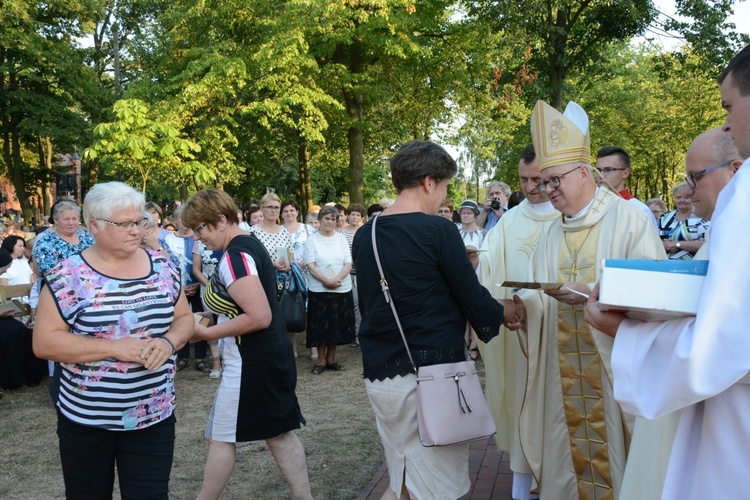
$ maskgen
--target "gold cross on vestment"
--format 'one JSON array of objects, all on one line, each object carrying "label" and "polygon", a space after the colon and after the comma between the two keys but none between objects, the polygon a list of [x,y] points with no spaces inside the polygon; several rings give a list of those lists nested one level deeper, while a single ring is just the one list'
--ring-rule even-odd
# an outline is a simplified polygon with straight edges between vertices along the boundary
[{"label": "gold cross on vestment", "polygon": [[571,257],[572,260],[570,266],[561,268],[561,272],[568,276],[570,282],[574,282],[578,281],[579,274],[585,274],[592,266],[591,264],[587,264],[579,265],[578,262],[579,255],[576,251]]}]

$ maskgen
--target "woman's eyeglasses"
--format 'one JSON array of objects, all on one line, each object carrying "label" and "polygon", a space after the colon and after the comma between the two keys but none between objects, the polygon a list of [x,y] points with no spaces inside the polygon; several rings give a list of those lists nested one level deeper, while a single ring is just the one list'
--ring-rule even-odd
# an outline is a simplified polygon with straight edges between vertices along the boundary
[{"label": "woman's eyeglasses", "polygon": [[128,230],[134,228],[143,229],[147,224],[149,219],[143,218],[136,221],[117,222],[104,219],[95,219],[108,224],[116,227],[123,230]]}]

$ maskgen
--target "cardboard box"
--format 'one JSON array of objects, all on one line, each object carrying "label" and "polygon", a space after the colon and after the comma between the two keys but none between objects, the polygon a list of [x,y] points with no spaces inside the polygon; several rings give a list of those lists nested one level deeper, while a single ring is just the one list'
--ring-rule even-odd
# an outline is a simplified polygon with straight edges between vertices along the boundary
[{"label": "cardboard box", "polygon": [[649,321],[658,321],[696,315],[708,266],[708,261],[690,260],[665,260],[661,261],[639,260],[603,259],[601,263],[600,296],[600,309],[604,311],[622,312],[633,318]]}]

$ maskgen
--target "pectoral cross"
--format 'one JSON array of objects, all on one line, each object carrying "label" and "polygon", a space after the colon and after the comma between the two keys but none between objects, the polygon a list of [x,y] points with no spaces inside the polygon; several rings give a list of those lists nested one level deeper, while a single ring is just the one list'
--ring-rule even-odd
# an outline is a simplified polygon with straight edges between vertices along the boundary
[{"label": "pectoral cross", "polygon": [[568,276],[570,282],[577,282],[579,274],[584,274],[593,266],[590,264],[579,265],[578,260],[579,254],[576,250],[576,252],[572,254],[572,260],[570,266],[561,268],[561,270],[564,274]]}]

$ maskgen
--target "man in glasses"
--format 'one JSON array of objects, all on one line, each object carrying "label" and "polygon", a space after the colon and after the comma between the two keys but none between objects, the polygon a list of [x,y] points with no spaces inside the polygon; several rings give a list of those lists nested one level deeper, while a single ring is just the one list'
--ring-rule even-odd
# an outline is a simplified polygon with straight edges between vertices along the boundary
[{"label": "man in glasses", "polygon": [[[517,207],[508,211],[486,235],[481,247],[478,271],[482,285],[487,288],[496,299],[512,299],[512,289],[496,286],[506,280],[519,281],[529,281],[529,262],[532,254],[542,236],[559,216],[544,192],[537,189],[541,176],[534,147],[530,145],[522,152],[518,168],[521,189],[525,198]],[[485,387],[487,400],[494,417],[498,431],[494,438],[498,449],[509,451],[513,482],[514,499],[525,500],[530,498],[532,475],[520,448],[518,437],[518,417],[525,387],[527,365],[515,333],[507,332],[489,343],[477,342],[485,364]]]},{"label": "man in glasses", "polygon": [[[750,162],[746,159],[714,201],[719,184],[735,169],[736,162],[729,156],[699,159],[699,155],[689,153],[686,163],[688,182],[699,200],[698,207],[704,217],[711,216],[711,226],[705,247],[710,261],[696,316],[661,322],[646,323],[629,319],[617,313],[602,313],[598,306],[598,288],[594,291],[587,307],[587,321],[603,332],[616,337],[612,354],[613,374],[616,382],[615,395],[625,411],[648,418],[657,418],[680,409],[679,420],[662,494],[662,499],[738,498],[747,497],[750,486],[746,465],[750,459],[750,422],[746,416],[750,403],[750,337],[747,332],[750,321],[750,267],[745,264],[750,256],[750,234],[741,229],[750,210]],[[750,46],[746,46],[731,61],[720,77],[722,105],[728,114],[721,130],[732,138],[740,157],[750,157]],[[692,153],[712,138],[720,143],[722,138],[714,130],[696,139],[691,147]]]},{"label": "man in glasses", "polygon": [[560,288],[544,292],[527,290],[520,294],[526,307],[526,324],[519,337],[528,360],[528,378],[519,420],[520,445],[538,484],[536,490],[542,498],[572,499],[618,497],[622,482],[630,433],[613,393],[610,366],[611,338],[589,327],[583,317],[586,300],[598,278],[600,260],[606,258],[665,259],[666,255],[650,217],[610,189],[597,186],[591,163],[588,117],[581,107],[571,101],[563,114],[540,101],[532,112],[531,131],[540,170],[539,190],[548,196],[553,206],[561,213],[540,241],[531,260],[531,281],[563,284]]},{"label": "man in glasses", "polygon": [[601,148],[597,152],[597,156],[596,169],[598,170],[601,180],[604,180],[626,200],[632,203],[646,213],[652,221],[656,228],[657,222],[648,206],[633,196],[625,184],[631,173],[631,160],[629,155],[626,150],[618,146],[606,146]]},{"label": "man in glasses", "polygon": [[[692,198],[695,215],[707,221],[711,220],[719,194],[730,181],[741,165],[743,161],[730,135],[719,128],[715,128],[700,135],[691,143],[686,155],[686,175],[687,193]],[[698,251],[695,258],[707,258],[705,244]]]}]

